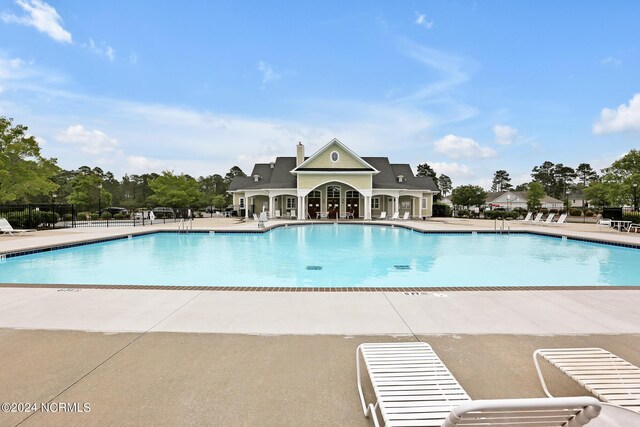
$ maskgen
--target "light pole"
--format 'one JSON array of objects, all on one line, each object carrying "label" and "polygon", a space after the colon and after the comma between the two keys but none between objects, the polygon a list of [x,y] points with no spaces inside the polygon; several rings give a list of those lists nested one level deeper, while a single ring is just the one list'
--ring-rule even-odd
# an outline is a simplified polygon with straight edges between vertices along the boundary
[{"label": "light pole", "polygon": [[633,190],[633,199],[634,211],[638,211],[638,205],[637,190],[638,184],[639,183],[635,182],[632,184]]},{"label": "light pole", "polygon": [[569,214],[570,207],[569,202],[569,196],[571,191],[572,190],[568,189],[565,191],[566,197],[566,213]]},{"label": "light pole", "polygon": [[51,216],[52,228],[55,229],[56,218],[55,217],[55,203],[57,195],[58,194],[53,193],[51,197],[52,197],[52,211]]},{"label": "light pole", "polygon": [[507,196],[507,211],[510,211],[510,200],[511,196],[509,193]]},{"label": "light pole", "polygon": [[102,185],[101,183],[97,185],[98,191],[98,211],[99,219],[101,216],[101,193]]}]

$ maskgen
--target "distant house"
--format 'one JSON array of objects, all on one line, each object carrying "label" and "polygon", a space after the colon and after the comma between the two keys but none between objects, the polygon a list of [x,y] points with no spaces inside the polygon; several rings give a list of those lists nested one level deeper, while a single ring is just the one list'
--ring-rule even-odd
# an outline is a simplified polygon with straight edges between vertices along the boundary
[{"label": "distant house", "polygon": [[411,217],[430,217],[432,213],[433,196],[439,192],[433,179],[429,177],[416,177],[408,164],[392,164],[387,157],[361,157],[349,149],[337,139],[333,139],[310,157],[305,157],[304,146],[300,143],[296,146],[296,157],[278,157],[272,163],[255,164],[250,177],[234,177],[228,190],[233,197],[234,208],[248,218],[252,213],[267,212],[272,216],[286,216],[299,219],[333,218],[337,217],[371,219],[379,216],[381,212],[387,212],[389,216],[396,212],[402,215],[408,212]]},{"label": "distant house", "polygon": [[453,203],[451,200],[451,195],[443,197],[439,200],[439,203],[445,204],[451,207],[453,207]]},{"label": "distant house", "polygon": [[589,205],[589,201],[585,200],[585,196],[583,192],[581,191],[576,191],[568,195],[569,203],[571,207],[579,208],[586,207]]},{"label": "distant house", "polygon": [[[520,208],[527,209],[527,199],[528,193],[524,191],[505,191],[501,192],[494,192],[488,193],[485,203],[485,208],[492,210],[498,208],[510,211],[516,208]],[[541,199],[541,208],[552,209],[562,209],[564,205],[563,201],[554,198],[546,195]]]}]

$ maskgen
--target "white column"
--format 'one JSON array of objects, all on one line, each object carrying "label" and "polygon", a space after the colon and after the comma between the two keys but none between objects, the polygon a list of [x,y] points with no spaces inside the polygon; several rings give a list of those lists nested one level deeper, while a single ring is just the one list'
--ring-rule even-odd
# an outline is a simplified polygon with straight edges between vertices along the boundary
[{"label": "white column", "polygon": [[398,197],[394,197],[393,202],[394,204],[393,209],[393,213],[391,214],[396,214],[394,213],[399,212]]},{"label": "white column", "polygon": [[304,215],[304,196],[298,196],[298,220],[301,220],[305,218]]},{"label": "white column", "polygon": [[245,218],[249,219],[249,208],[248,210],[249,204],[249,197],[244,196],[246,197],[244,198],[245,212]]},{"label": "white column", "polygon": [[269,198],[269,214],[270,218],[273,218],[275,214],[275,212],[274,207],[275,209],[274,202],[275,197],[270,195]]},{"label": "white column", "polygon": [[371,218],[371,197],[369,196],[365,196],[364,199],[364,219],[366,220],[370,220]]}]

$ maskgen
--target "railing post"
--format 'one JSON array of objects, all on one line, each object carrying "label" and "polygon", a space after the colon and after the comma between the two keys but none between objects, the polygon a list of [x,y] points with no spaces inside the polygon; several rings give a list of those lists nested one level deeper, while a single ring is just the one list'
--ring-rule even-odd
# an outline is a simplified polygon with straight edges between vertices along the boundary
[{"label": "railing post", "polygon": [[32,219],[31,204],[28,204],[28,224],[27,228],[33,228],[32,225]]}]

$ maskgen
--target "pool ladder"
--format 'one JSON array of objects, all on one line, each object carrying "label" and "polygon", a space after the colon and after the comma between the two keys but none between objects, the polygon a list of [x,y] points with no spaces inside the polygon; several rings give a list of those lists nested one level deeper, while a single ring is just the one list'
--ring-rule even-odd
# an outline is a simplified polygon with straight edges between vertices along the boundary
[{"label": "pool ladder", "polygon": [[510,234],[510,227],[505,219],[502,219],[501,223],[497,218],[494,221],[494,232],[502,234],[506,232],[508,234]]},{"label": "pool ladder", "polygon": [[179,224],[178,229],[181,233],[182,232],[188,233],[190,231],[192,231],[192,220],[191,218],[187,221],[186,221],[183,219],[181,219]]}]

